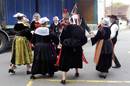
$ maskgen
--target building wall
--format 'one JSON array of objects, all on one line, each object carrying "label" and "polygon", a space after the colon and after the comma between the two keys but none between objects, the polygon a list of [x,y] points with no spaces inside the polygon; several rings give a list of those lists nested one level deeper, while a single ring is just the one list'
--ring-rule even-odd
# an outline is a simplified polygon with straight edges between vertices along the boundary
[{"label": "building wall", "polygon": [[97,0],[79,0],[79,5],[81,6],[79,6],[82,16],[86,19],[88,23],[93,24],[93,23],[97,23]]},{"label": "building wall", "polygon": [[99,24],[101,20],[104,16],[105,18],[105,2],[106,4],[105,0],[97,0],[98,2],[97,1],[98,5],[98,22]]}]

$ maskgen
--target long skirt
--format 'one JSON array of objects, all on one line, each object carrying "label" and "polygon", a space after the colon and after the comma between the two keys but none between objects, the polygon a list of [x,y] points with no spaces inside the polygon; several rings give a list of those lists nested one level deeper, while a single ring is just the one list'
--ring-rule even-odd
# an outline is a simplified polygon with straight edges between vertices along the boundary
[{"label": "long skirt", "polygon": [[12,64],[21,65],[31,64],[33,60],[32,57],[32,51],[30,46],[29,45],[29,41],[25,38],[27,37],[17,36],[16,36],[13,42],[12,49],[12,55],[11,62]]},{"label": "long skirt", "polygon": [[68,72],[70,68],[82,68],[82,54],[83,50],[82,52],[82,47],[71,48],[69,47],[62,47],[61,55],[59,63],[59,70],[67,72],[67,70]]},{"label": "long skirt", "polygon": [[109,72],[109,70],[112,65],[112,54],[101,54],[100,57],[98,64],[96,66],[96,70],[100,71],[101,72],[107,72],[105,73]]},{"label": "long skirt", "polygon": [[37,43],[34,48],[34,58],[31,73],[32,71],[32,75],[37,74],[44,74],[49,73],[50,74],[54,74],[55,71],[56,73],[56,69],[54,65],[55,65],[56,61],[56,49],[55,51],[54,46],[49,43]]}]

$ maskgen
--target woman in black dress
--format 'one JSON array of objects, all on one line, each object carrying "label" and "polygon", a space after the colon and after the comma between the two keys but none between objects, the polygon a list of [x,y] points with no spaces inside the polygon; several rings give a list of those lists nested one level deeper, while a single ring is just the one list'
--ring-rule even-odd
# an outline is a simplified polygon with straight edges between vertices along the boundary
[{"label": "woman in black dress", "polygon": [[30,78],[33,79],[35,79],[35,75],[37,74],[41,74],[44,75],[49,74],[50,77],[53,77],[55,70],[56,72],[54,65],[56,62],[56,57],[57,57],[55,48],[54,47],[55,43],[57,45],[59,42],[58,37],[49,33],[49,28],[47,27],[49,20],[47,17],[44,17],[40,19],[41,27],[37,28],[34,33],[32,40],[32,42],[34,46],[34,58],[32,66],[31,74],[32,72],[32,74]]},{"label": "woman in black dress", "polygon": [[112,42],[110,38],[111,32],[109,25],[109,20],[106,18],[105,17],[102,21],[98,31],[96,35],[94,36],[96,37],[91,38],[92,44],[93,45],[97,44],[96,45],[95,54],[94,60],[96,64],[96,70],[100,72],[100,73],[99,77],[104,78],[106,78],[107,74],[108,73],[110,68],[112,64],[112,58],[113,50],[113,46]]},{"label": "woman in black dress", "polygon": [[39,22],[40,18],[41,18],[39,13],[34,13],[33,18],[33,19],[30,26],[31,30],[34,30],[38,28],[39,26],[40,28],[40,23]]},{"label": "woman in black dress", "polygon": [[59,64],[59,68],[62,72],[63,70],[63,73],[61,83],[64,84],[66,83],[66,74],[69,70],[71,68],[75,68],[76,70],[75,76],[78,77],[79,75],[78,68],[82,68],[82,57],[83,51],[82,47],[86,42],[87,44],[87,38],[84,33],[83,29],[78,25],[75,25],[71,24],[67,26],[65,27],[67,28],[64,28],[62,33],[61,34],[60,40],[62,45],[61,55],[60,57]]}]

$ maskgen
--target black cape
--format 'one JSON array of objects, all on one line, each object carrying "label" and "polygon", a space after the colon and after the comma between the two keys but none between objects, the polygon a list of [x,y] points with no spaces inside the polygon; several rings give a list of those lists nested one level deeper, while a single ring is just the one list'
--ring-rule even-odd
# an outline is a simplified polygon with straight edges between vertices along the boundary
[{"label": "black cape", "polygon": [[62,45],[61,58],[59,62],[59,66],[60,70],[65,71],[67,71],[71,68],[82,68],[82,51],[83,53],[82,47],[86,42],[87,44],[87,37],[86,37],[84,32],[82,28],[80,26],[74,25],[69,25],[65,28],[64,29],[62,33],[60,39]]}]

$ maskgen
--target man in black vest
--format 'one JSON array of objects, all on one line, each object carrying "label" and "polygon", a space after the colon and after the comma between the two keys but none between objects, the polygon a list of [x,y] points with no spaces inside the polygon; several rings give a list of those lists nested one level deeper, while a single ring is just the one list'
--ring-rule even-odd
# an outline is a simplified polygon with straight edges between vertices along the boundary
[{"label": "man in black vest", "polygon": [[[117,41],[118,31],[119,31],[118,20],[117,16],[113,15],[110,16],[111,26],[110,25],[111,33],[111,39],[113,43],[113,50]],[[115,57],[115,53],[113,53],[113,60],[115,64],[116,65],[111,68],[120,68],[121,66],[121,65],[116,56]]]}]

